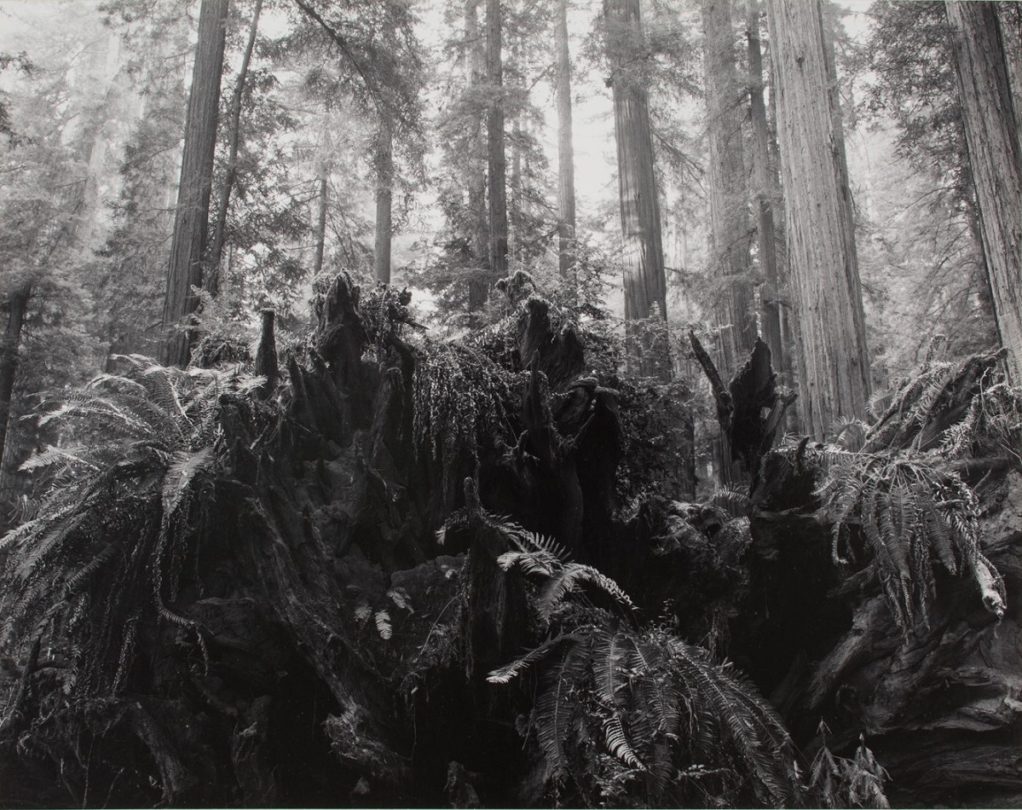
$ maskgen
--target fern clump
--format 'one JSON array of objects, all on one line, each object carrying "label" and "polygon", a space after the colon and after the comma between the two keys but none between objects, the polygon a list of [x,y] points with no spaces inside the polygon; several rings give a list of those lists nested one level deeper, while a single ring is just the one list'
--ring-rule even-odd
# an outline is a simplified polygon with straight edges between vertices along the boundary
[{"label": "fern clump", "polygon": [[980,381],[980,390],[971,400],[963,418],[945,431],[942,435],[939,450],[941,455],[950,459],[958,459],[988,455],[1004,455],[1022,468],[1022,388],[1010,385],[1003,380],[991,379],[985,374]]},{"label": "fern clump", "polygon": [[959,363],[927,362],[898,387],[890,396],[890,402],[867,432],[861,449],[867,452],[886,452],[904,449],[923,452],[933,450],[948,458],[961,458],[969,455],[1004,454],[1016,462],[1022,462],[1019,452],[1022,441],[1022,388],[1007,383],[1000,368],[1002,351],[972,356]]},{"label": "fern clump", "polygon": [[935,570],[942,569],[952,577],[969,576],[977,583],[985,607],[999,619],[1006,611],[1005,590],[1000,576],[981,551],[979,523],[980,501],[959,470],[968,470],[971,460],[979,460],[980,467],[992,463],[1022,464],[1022,389],[1006,384],[997,366],[1001,353],[973,356],[960,363],[929,362],[899,388],[856,452],[833,447],[822,452],[826,476],[816,493],[823,503],[822,512],[833,525],[833,558],[838,565],[872,564],[899,628],[906,634],[918,623],[927,625],[936,587]]},{"label": "fern clump", "polygon": [[[31,725],[38,732],[60,704],[69,709],[82,701],[115,696],[129,683],[137,638],[162,623],[184,629],[192,638],[201,658],[205,654],[199,627],[172,609],[189,549],[184,540],[194,522],[205,520],[213,478],[223,449],[219,417],[226,393],[247,391],[263,382],[235,368],[228,371],[166,368],[138,355],[120,359],[127,367],[124,375],[100,374],[81,390],[50,406],[39,421],[61,427],[60,442],[27,461],[24,468],[47,473],[43,481],[47,492],[35,511],[37,516],[2,538],[0,647],[16,658],[27,654],[41,647],[68,659],[60,671],[61,689],[50,690],[43,699],[52,704],[39,710]],[[8,695],[3,729],[18,728],[25,712],[23,690]]]},{"label": "fern clump", "polygon": [[685,806],[700,799],[732,802],[752,798],[770,806],[798,805],[804,797],[794,747],[776,714],[732,666],[714,662],[706,650],[684,642],[662,626],[639,627],[632,601],[614,581],[589,566],[571,562],[541,538],[512,530],[507,534],[519,550],[504,553],[497,562],[507,571],[519,569],[537,583],[533,606],[547,639],[522,657],[488,674],[492,684],[507,684],[532,671],[539,681],[528,727],[542,755],[542,783],[555,793],[570,783],[586,798],[599,793],[601,803]]},{"label": "fern clump", "polygon": [[899,628],[907,634],[918,621],[928,625],[929,609],[936,592],[934,569],[938,566],[952,576],[972,575],[981,586],[985,606],[999,618],[1005,611],[1004,585],[979,548],[979,498],[957,473],[929,457],[904,453],[897,455],[841,452],[831,451],[828,476],[818,490],[826,519],[832,524],[832,556],[837,565],[872,562]]}]

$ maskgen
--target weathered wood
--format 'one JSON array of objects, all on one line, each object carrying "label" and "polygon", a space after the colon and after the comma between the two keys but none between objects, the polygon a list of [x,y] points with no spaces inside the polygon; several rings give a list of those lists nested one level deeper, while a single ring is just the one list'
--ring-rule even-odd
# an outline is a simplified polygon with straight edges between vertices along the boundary
[{"label": "weathered wood", "polygon": [[255,374],[266,377],[266,382],[260,389],[260,395],[264,398],[271,396],[277,385],[279,374],[279,370],[274,330],[274,322],[275,314],[273,310],[269,309],[261,311],[261,334],[255,359]]},{"label": "weathered wood", "polygon": [[770,349],[763,341],[757,338],[749,358],[737,371],[726,388],[718,370],[694,332],[690,332],[690,341],[696,358],[710,382],[723,442],[728,451],[727,461],[741,461],[747,474],[755,478],[759,473],[759,461],[772,447],[786,410],[796,399],[794,392],[780,392],[776,386],[776,376],[771,365]]},{"label": "weathered wood", "polygon": [[6,303],[7,321],[0,347],[0,467],[4,461],[10,424],[12,397],[16,381],[23,326],[32,292],[32,284],[24,284],[11,293]]}]

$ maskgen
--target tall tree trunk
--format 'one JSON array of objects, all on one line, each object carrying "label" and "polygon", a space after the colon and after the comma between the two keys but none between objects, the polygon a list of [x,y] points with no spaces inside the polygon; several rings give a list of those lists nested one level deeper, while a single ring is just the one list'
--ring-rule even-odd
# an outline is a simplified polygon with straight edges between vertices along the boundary
[{"label": "tall tree trunk", "polygon": [[990,2],[946,3],[947,17],[952,31],[968,150],[974,180],[983,243],[999,334],[1003,346],[1008,350],[1007,365],[1009,376],[1014,384],[1022,384],[1022,149],[1019,144],[1018,121],[1011,92],[1003,44],[994,6]]},{"label": "tall tree trunk", "polygon": [[508,274],[512,273],[520,263],[522,254],[521,234],[524,212],[522,144],[525,135],[520,113],[513,116],[511,143],[511,175],[509,180],[510,194],[510,204],[508,216]]},{"label": "tall tree trunk", "polygon": [[655,316],[651,323],[661,328],[643,329],[639,335],[633,327],[630,334],[630,364],[640,373],[669,380],[671,372],[666,335],[666,289],[660,217],[655,177],[647,91],[640,80],[626,71],[635,63],[635,44],[643,41],[639,0],[605,0],[608,58],[613,70],[611,80],[613,98],[623,245],[623,281],[626,325]]},{"label": "tall tree trunk", "polygon": [[376,197],[375,244],[374,257],[375,277],[377,281],[389,284],[391,280],[392,212],[393,154],[393,134],[392,123],[386,115],[382,115],[379,124],[377,139],[376,172],[377,176]]},{"label": "tall tree trunk", "polygon": [[202,0],[195,60],[186,121],[184,147],[163,317],[164,329],[171,330],[163,346],[161,359],[165,364],[183,366],[188,362],[192,333],[177,328],[183,318],[196,310],[198,299],[191,289],[202,285],[202,261],[206,242],[226,27],[229,0]]},{"label": "tall tree trunk", "polygon": [[226,221],[231,197],[236,180],[241,124],[241,110],[249,68],[258,30],[258,26],[263,0],[256,0],[253,10],[245,49],[229,107],[230,127],[229,153],[223,187],[218,200],[214,222],[211,246],[208,253],[205,276],[203,280],[205,289],[213,296],[217,296],[219,289],[220,267],[226,230]]},{"label": "tall tree trunk", "polygon": [[25,283],[12,292],[7,302],[7,322],[3,337],[3,343],[0,347],[0,466],[3,463],[9,426],[12,399],[17,373],[21,336],[25,317],[32,290],[32,283]]},{"label": "tall tree trunk", "polygon": [[[522,107],[518,106],[511,111],[510,136],[507,140],[511,155],[510,176],[506,182],[509,193],[508,222],[508,265],[507,274],[511,275],[521,265],[523,248],[522,241],[525,212],[523,169],[523,154],[527,137],[527,130]],[[523,79],[529,72],[527,58],[523,51],[523,39],[517,36],[510,41],[510,62],[518,68],[514,86],[509,92],[527,97],[528,91]],[[507,122],[505,114],[505,127]]]},{"label": "tall tree trunk", "polygon": [[316,239],[313,269],[313,278],[318,277],[322,272],[324,260],[328,206],[328,180],[326,167],[322,166],[319,181],[318,199],[319,205],[317,215],[317,220],[315,233]]},{"label": "tall tree trunk", "polygon": [[745,171],[742,124],[744,117],[736,68],[731,9],[731,0],[702,0],[701,9],[704,38],[704,70],[709,150],[708,170],[710,207],[712,274],[724,286],[717,295],[716,318],[722,329],[720,340],[722,358],[721,369],[729,379],[755,345],[757,331],[752,302],[751,286],[747,278],[750,262],[749,240],[750,230],[746,205],[748,190]]},{"label": "tall tree trunk", "polygon": [[[768,138],[768,164],[770,168],[771,204],[774,221],[774,250],[782,292],[777,299],[777,313],[780,327],[782,351],[785,363],[782,367],[789,389],[800,390],[801,379],[799,365],[797,360],[800,343],[793,307],[790,285],[791,273],[786,237],[786,227],[787,219],[784,196],[779,177],[780,155],[777,134],[776,92],[771,86],[766,109],[766,122]],[[803,434],[799,406],[785,410],[785,424],[789,432]],[[768,46],[765,52],[770,63],[764,67],[763,78],[764,82],[772,82],[772,55]]]},{"label": "tall tree trunk", "polygon": [[[485,165],[486,161],[481,122],[476,127],[472,141],[472,150],[466,161],[468,176],[468,201],[473,225],[471,239],[472,253],[479,267],[469,280],[469,310],[474,312],[483,308],[487,302],[489,287],[489,247],[490,243],[486,202],[486,189],[487,179]],[[485,78],[485,50],[478,19],[478,7],[481,0],[466,0],[465,11],[465,32],[467,47],[467,61],[468,83],[470,90],[477,93]]]},{"label": "tall tree trunk", "polygon": [[[1016,118],[1016,123],[1022,124],[1018,119],[1022,117],[1022,4],[1015,2],[1013,3],[997,3],[995,7],[998,13],[1002,42]],[[1017,130],[1018,137],[1022,140],[1022,131]]]},{"label": "tall tree trunk", "polygon": [[571,68],[567,22],[567,12],[568,0],[558,0],[557,17],[555,21],[555,45],[557,69],[556,76],[556,104],[558,124],[558,243],[559,269],[562,279],[573,281],[575,276],[576,250],[576,207],[574,181],[574,158],[571,83]]},{"label": "tall tree trunk", "polygon": [[487,118],[489,259],[491,273],[496,279],[507,275],[508,227],[506,193],[506,167],[504,133],[504,111],[502,55],[502,18],[499,0],[486,0],[487,49],[486,55],[487,82],[491,95]]},{"label": "tall tree trunk", "polygon": [[821,439],[837,418],[863,418],[870,390],[868,351],[865,343],[860,286],[844,160],[836,93],[831,83],[819,0],[768,0],[768,7],[781,170],[786,201],[787,245],[799,345],[800,409],[805,430]]},{"label": "tall tree trunk", "polygon": [[867,354],[866,375],[868,396],[871,384],[861,283],[858,270],[853,199],[847,165],[847,158],[843,127],[843,118],[834,42],[834,22],[836,14],[835,7],[831,0],[820,0],[820,10],[821,28],[827,74],[828,99],[833,123],[833,139],[841,202],[841,209],[845,222],[841,232],[845,243],[845,249],[855,271],[846,273],[851,301],[856,302],[852,309],[856,333]]},{"label": "tall tree trunk", "polygon": [[759,263],[764,280],[760,293],[760,313],[763,335],[771,351],[773,367],[780,370],[783,384],[792,385],[787,370],[788,358],[784,348],[781,324],[781,279],[778,263],[773,200],[776,183],[775,178],[771,176],[769,134],[764,96],[762,51],[760,37],[759,0],[747,0],[746,10],[747,38],[747,59],[749,75],[750,115],[752,126],[752,155],[754,196],[757,209],[757,242]]}]

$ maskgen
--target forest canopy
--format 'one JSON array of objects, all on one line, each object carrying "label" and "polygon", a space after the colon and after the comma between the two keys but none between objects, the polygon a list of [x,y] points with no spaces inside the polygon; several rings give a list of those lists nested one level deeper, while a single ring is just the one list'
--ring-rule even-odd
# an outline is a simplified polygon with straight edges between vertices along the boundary
[{"label": "forest canopy", "polygon": [[0,806],[1016,806],[1021,800],[1022,658],[1022,3],[878,0],[0,0],[0,650]]}]

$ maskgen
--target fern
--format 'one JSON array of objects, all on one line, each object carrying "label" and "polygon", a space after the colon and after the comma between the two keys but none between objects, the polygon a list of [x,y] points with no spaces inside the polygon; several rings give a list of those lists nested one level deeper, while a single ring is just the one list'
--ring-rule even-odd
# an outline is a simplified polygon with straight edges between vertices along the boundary
[{"label": "fern", "polygon": [[535,574],[548,577],[553,576],[555,571],[559,569],[560,563],[557,558],[544,551],[534,551],[526,552],[518,551],[516,552],[507,552],[499,556],[497,560],[498,565],[505,571],[511,571],[519,567],[525,574]]},{"label": "fern", "polygon": [[748,516],[751,508],[751,501],[748,495],[740,490],[725,487],[714,492],[708,500],[709,504],[719,507],[735,518]]},{"label": "fern", "polygon": [[967,571],[980,584],[987,607],[996,615],[1003,615],[1003,601],[982,582],[985,569],[977,567],[979,548],[979,501],[971,488],[936,456],[902,451],[896,454],[878,453],[832,453],[827,475],[817,490],[825,517],[832,523],[833,555],[836,564],[853,563],[853,538],[856,529],[864,541],[895,620],[906,635],[916,623],[926,625],[936,586],[933,570],[937,564],[954,577]]},{"label": "fern", "polygon": [[536,699],[533,711],[533,723],[539,745],[545,757],[547,769],[547,781],[558,782],[568,765],[563,742],[571,738],[572,720],[580,708],[576,697],[587,674],[586,660],[573,644],[558,663],[553,666],[546,676],[545,688]]},{"label": "fern", "polygon": [[828,728],[822,720],[818,730],[822,743],[810,767],[810,790],[820,806],[830,808],[890,808],[883,784],[890,779],[888,773],[877,761],[872,751],[866,746],[864,737],[860,736],[859,744],[853,757],[849,758],[835,755],[827,745]]},{"label": "fern", "polygon": [[541,618],[548,623],[555,613],[569,595],[578,591],[581,585],[587,584],[604,593],[628,611],[633,611],[635,607],[630,598],[614,581],[591,566],[574,563],[569,563],[558,570],[545,586],[537,603],[537,607]]},{"label": "fern", "polygon": [[158,366],[146,357],[123,356],[124,374],[102,374],[58,401],[45,401],[41,420],[60,428],[60,441],[28,461],[24,467],[36,475],[43,493],[36,517],[0,540],[5,555],[0,577],[0,643],[15,657],[42,633],[71,656],[71,665],[63,676],[63,694],[84,701],[126,689],[137,637],[161,620],[194,630],[199,650],[205,655],[201,631],[195,623],[174,613],[167,605],[175,598],[181,566],[189,551],[185,538],[219,460],[219,419],[223,393],[245,391],[254,379],[241,369],[186,371]]},{"label": "fern", "polygon": [[[620,616],[568,598],[582,583],[630,611],[631,601],[613,581],[591,568],[568,562],[555,567],[548,553],[533,551],[543,559],[528,575],[545,579],[535,599],[536,613],[548,624],[562,629],[525,655],[489,674],[489,683],[506,686],[529,669],[541,669],[541,689],[533,704],[530,727],[545,761],[545,781],[553,790],[569,772],[575,781],[591,777],[606,788],[645,774],[646,801],[655,804],[679,804],[682,800],[675,775],[699,763],[716,763],[721,773],[733,772],[759,796],[771,804],[800,803],[802,791],[793,747],[779,719],[748,683],[728,666],[715,664],[705,650],[690,646],[659,627],[640,629],[622,622]],[[524,552],[514,552],[506,567],[526,569]]]},{"label": "fern", "polygon": [[621,723],[621,718],[619,712],[613,711],[604,722],[605,741],[608,749],[614,756],[630,767],[643,771],[647,770],[645,766],[639,759],[634,751]]},{"label": "fern", "polygon": [[378,610],[374,615],[374,620],[377,631],[383,640],[390,640],[392,636],[392,625],[390,616],[388,610]]},{"label": "fern", "polygon": [[492,671],[487,676],[487,681],[492,684],[499,685],[504,685],[509,683],[531,667],[544,659],[560,646],[579,642],[579,636],[570,634],[556,636],[547,640],[542,644],[529,652],[524,656],[502,667]]}]

